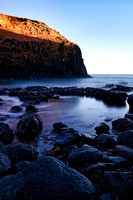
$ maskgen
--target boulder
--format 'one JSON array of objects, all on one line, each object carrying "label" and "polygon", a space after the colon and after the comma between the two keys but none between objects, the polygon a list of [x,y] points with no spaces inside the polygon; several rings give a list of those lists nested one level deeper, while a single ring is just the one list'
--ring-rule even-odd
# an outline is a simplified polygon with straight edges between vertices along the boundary
[{"label": "boulder", "polygon": [[11,108],[11,112],[13,112],[17,113],[22,111],[22,108],[21,107],[16,105],[17,106],[12,106]]},{"label": "boulder", "polygon": [[125,119],[126,118],[133,120],[133,113],[129,113],[125,115]]},{"label": "boulder", "polygon": [[26,161],[31,161],[37,159],[37,153],[35,149],[30,145],[23,144],[16,142],[14,142],[14,143],[6,145],[2,150],[3,153],[7,155],[8,155],[8,156],[11,160],[13,163],[17,163],[17,162],[25,160]]},{"label": "boulder", "polygon": [[119,155],[130,160],[133,160],[133,148],[132,148],[128,146],[121,145],[117,145],[114,149],[114,152]]},{"label": "boulder", "polygon": [[109,191],[113,193],[116,193],[120,198],[121,199],[125,199],[132,200],[133,194],[133,173],[131,172],[120,172],[110,171],[106,171],[108,172],[104,172],[103,177],[103,182],[105,186],[105,190],[107,189]]},{"label": "boulder", "polygon": [[111,193],[113,192],[108,192],[110,193],[105,193],[100,196],[99,199],[100,200],[114,200],[119,198],[114,194]]},{"label": "boulder", "polygon": [[87,146],[76,149],[70,152],[70,153],[68,157],[68,161],[72,166],[76,167],[80,166],[84,166],[84,164],[89,163],[89,164],[91,163],[95,163],[101,160],[102,158],[102,152],[95,148],[91,146],[87,145]]},{"label": "boulder", "polygon": [[82,133],[81,136],[81,140],[83,144],[94,145],[96,144],[98,135],[96,133],[90,132],[91,133],[86,132],[88,133]]},{"label": "boulder", "polygon": [[119,131],[119,132],[128,130],[133,129],[133,122],[130,121],[130,120],[123,118],[119,118],[119,119],[112,121],[112,125],[114,130]]},{"label": "boulder", "polygon": [[7,144],[11,143],[14,139],[14,134],[12,130],[10,129],[9,125],[1,122],[0,125],[0,142],[3,142],[1,143]]},{"label": "boulder", "polygon": [[128,92],[132,91],[132,88],[127,86],[117,85],[116,87],[111,89],[113,91],[123,91]]},{"label": "boulder", "polygon": [[37,112],[38,110],[39,109],[34,106],[30,104],[26,106],[26,112],[30,112],[29,111],[33,112]]},{"label": "boulder", "polygon": [[75,132],[71,133],[66,133],[68,134],[64,133],[60,135],[55,138],[55,145],[53,146],[65,147],[69,145],[78,144],[80,141],[80,136],[78,132]]},{"label": "boulder", "polygon": [[101,123],[99,126],[95,127],[96,132],[98,135],[104,133],[108,134],[110,128],[109,127],[106,123]]},{"label": "boulder", "polygon": [[128,101],[129,107],[129,112],[132,113],[133,113],[133,94],[131,95],[129,95],[128,98],[127,103]]},{"label": "boulder", "polygon": [[81,200],[81,199],[88,200],[93,200],[95,195],[95,189],[91,182],[84,176],[75,170],[65,166],[65,164],[58,160],[52,157],[46,156],[44,156],[39,159],[30,163],[26,169],[22,171],[21,171],[15,175],[3,178],[0,182],[0,193],[1,199],[11,200],[28,200],[26,199],[39,200],[74,200],[72,199]]},{"label": "boulder", "polygon": [[6,155],[2,153],[0,153],[0,178],[6,174],[7,171],[8,173],[8,171],[11,167],[11,162],[7,155]]},{"label": "boulder", "polygon": [[15,164],[15,169],[17,172],[23,170],[24,169],[28,166],[30,162],[28,161],[21,161]]},{"label": "boulder", "polygon": [[125,105],[127,94],[125,93],[120,92],[106,91],[106,92],[103,97],[103,101],[108,104],[110,105],[123,106]]},{"label": "boulder", "polygon": [[23,89],[21,88],[10,88],[12,89],[8,89],[8,95],[11,96],[18,96],[18,93]]},{"label": "boulder", "polygon": [[88,166],[80,168],[79,169],[80,172],[89,178],[89,175],[90,177],[92,173],[97,173],[95,172],[100,170],[101,171],[113,170],[117,168],[116,167],[115,163],[107,163],[97,162],[99,163],[92,164]]},{"label": "boulder", "polygon": [[97,143],[101,146],[99,147],[108,148],[112,148],[117,144],[117,140],[113,135],[105,134],[100,134],[97,139]]},{"label": "boulder", "polygon": [[24,90],[25,91],[20,91],[18,95],[18,97],[20,101],[24,101],[25,103],[32,104],[39,104],[40,103],[40,99],[39,101],[37,94],[34,92],[32,92]]},{"label": "boulder", "polygon": [[42,129],[42,122],[41,117],[37,114],[33,112],[30,111],[30,112],[25,113],[20,120],[17,125],[17,135],[20,139],[24,140],[28,140],[31,139],[35,137],[39,134]]},{"label": "boulder", "polygon": [[117,164],[115,165],[119,167],[120,166],[125,166],[129,164],[129,160],[120,156],[110,156],[104,155],[102,159],[103,161],[104,162],[113,163]]},{"label": "boulder", "polygon": [[122,133],[118,136],[118,144],[126,145],[132,147],[133,149],[133,130],[128,130]]},{"label": "boulder", "polygon": [[58,123],[54,123],[53,126],[55,132],[59,134],[59,132],[60,134],[63,129],[64,131],[64,127],[66,130],[68,127],[68,126],[61,122],[56,122]]}]

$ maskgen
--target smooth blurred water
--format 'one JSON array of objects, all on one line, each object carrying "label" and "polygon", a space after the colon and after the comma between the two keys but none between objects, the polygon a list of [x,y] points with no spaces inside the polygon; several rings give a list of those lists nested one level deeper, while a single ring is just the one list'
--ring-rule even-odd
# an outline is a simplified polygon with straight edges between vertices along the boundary
[{"label": "smooth blurred water", "polygon": [[0,87],[23,87],[35,85],[38,85],[50,87],[65,87],[69,86],[86,87],[95,87],[100,88],[98,87],[103,87],[107,84],[118,84],[128,86],[133,86],[133,74],[120,75],[116,74],[115,75],[107,74],[97,74],[93,75],[90,75],[94,78],[72,78],[68,79],[60,78],[62,79],[56,78],[45,78],[34,80],[0,80]]},{"label": "smooth blurred water", "polygon": [[[77,130],[81,133],[86,132],[93,132],[95,127],[102,122],[106,122],[111,128],[111,121],[118,118],[122,118],[128,112],[129,108],[128,104],[122,107],[114,106],[109,106],[101,101],[94,98],[73,96],[62,97],[58,99],[49,100],[48,103],[44,102],[38,105],[39,112],[37,112],[41,115],[43,122],[43,129],[38,139],[37,144],[33,144],[38,146],[39,152],[43,152],[46,149],[51,149],[55,135],[51,132],[53,128],[52,125],[57,122],[62,121],[69,126]],[[5,87],[9,88],[10,87],[23,87],[37,85],[52,87],[58,86],[63,87],[71,86],[84,87],[103,87],[107,84],[119,84],[133,87],[133,75],[93,75],[93,78],[69,79],[48,79],[34,80],[4,81],[4,80],[0,82],[0,86],[1,88]],[[25,112],[25,107],[23,107],[21,102],[19,101],[17,97],[1,96],[0,97],[4,100],[4,104],[0,106],[0,115],[8,115],[7,119],[2,122],[8,123],[13,130],[16,131],[18,121],[20,120],[19,116]],[[20,105],[24,110],[20,113],[12,113],[10,110],[13,105]],[[110,118],[111,120],[107,122],[106,118]]]}]

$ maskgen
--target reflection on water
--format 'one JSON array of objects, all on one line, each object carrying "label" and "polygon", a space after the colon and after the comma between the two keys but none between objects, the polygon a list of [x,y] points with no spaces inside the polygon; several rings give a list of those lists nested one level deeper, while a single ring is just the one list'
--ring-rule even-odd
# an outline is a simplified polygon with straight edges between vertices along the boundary
[{"label": "reflection on water", "polygon": [[[52,146],[55,135],[51,132],[53,128],[52,125],[58,121],[62,121],[69,126],[79,131],[80,133],[85,132],[89,132],[94,131],[94,127],[105,121],[106,118],[116,119],[117,118],[123,117],[127,113],[129,108],[127,104],[123,107],[109,106],[109,107],[102,102],[93,98],[85,97],[70,96],[68,97],[62,97],[59,99],[55,100],[51,100],[50,99],[48,103],[42,103],[38,105],[37,106],[39,110],[39,112],[37,112],[41,115],[43,122],[43,129],[39,137],[39,144],[38,142],[39,147],[38,148],[42,151],[44,151],[44,149],[48,149]],[[1,96],[1,97],[5,102],[4,104],[0,106],[0,114],[3,115],[9,115],[5,121],[4,119],[4,122],[9,124],[11,128],[15,131],[19,120],[19,118],[17,118],[25,112],[25,108],[23,106],[23,111],[20,113],[12,113],[10,110],[12,106],[17,105],[22,105],[22,102],[19,101],[18,98],[14,97]],[[111,122],[105,122],[110,125],[111,125]]]}]

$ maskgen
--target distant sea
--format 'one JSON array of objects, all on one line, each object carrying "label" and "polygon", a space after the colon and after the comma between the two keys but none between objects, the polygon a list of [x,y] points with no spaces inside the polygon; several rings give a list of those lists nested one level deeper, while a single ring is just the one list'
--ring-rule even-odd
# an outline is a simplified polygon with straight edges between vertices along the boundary
[{"label": "distant sea", "polygon": [[[53,128],[52,124],[57,122],[62,121],[69,126],[77,130],[81,133],[86,132],[94,132],[95,125],[96,126],[103,122],[107,123],[111,127],[112,120],[119,118],[123,118],[130,108],[126,102],[126,105],[121,107],[115,106],[109,106],[102,101],[94,98],[74,96],[64,96],[59,99],[53,100],[49,100],[48,103],[44,102],[36,106],[39,110],[39,114],[41,115],[43,122],[43,130],[38,140],[37,145],[40,153],[46,149],[50,149],[52,146],[52,140],[53,134],[52,136],[51,132]],[[11,81],[0,80],[0,88],[18,87],[22,87],[33,86],[37,85],[49,87],[66,87],[70,86],[85,87],[90,87],[103,88],[107,84],[112,84],[128,86],[133,86],[133,74],[125,75],[98,75],[90,75],[94,78],[87,78],[65,79],[51,79],[45,78],[37,80],[9,80]],[[20,120],[17,118],[25,112],[25,107],[23,107],[21,102],[19,101],[17,97],[0,96],[6,103],[0,106],[0,115],[2,116],[4,115],[9,116],[4,122],[9,124],[11,128],[15,131],[16,130],[17,122]],[[22,113],[12,113],[10,110],[13,105],[20,105],[23,109]]]},{"label": "distant sea", "polygon": [[65,87],[69,86],[86,87],[95,87],[99,88],[103,87],[107,84],[117,84],[127,86],[132,86],[133,88],[133,74],[120,75],[118,74],[91,74],[92,78],[70,78],[66,79],[62,78],[61,79],[57,78],[43,78],[35,80],[8,80],[10,81],[4,80],[0,80],[0,87],[24,87],[34,85],[38,85],[50,87]]}]

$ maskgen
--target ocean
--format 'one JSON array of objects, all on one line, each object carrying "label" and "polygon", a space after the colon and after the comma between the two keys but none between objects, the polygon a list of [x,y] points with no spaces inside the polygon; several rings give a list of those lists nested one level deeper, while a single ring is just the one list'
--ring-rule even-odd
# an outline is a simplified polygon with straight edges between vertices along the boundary
[{"label": "ocean", "polygon": [[[43,130],[37,140],[33,141],[39,150],[39,152],[44,152],[44,151],[52,148],[55,135],[52,132],[53,127],[53,123],[61,121],[70,127],[74,128],[81,133],[86,132],[95,132],[94,128],[101,123],[104,122],[108,124],[111,127],[112,120],[119,118],[123,118],[128,111],[129,107],[127,102],[125,106],[117,107],[119,106],[109,106],[100,100],[96,100],[95,98],[74,96],[63,96],[58,99],[52,99],[48,101],[48,103],[44,102],[36,106],[39,110],[39,114],[41,115],[43,122]],[[93,78],[87,78],[65,79],[50,79],[46,78],[37,80],[12,80],[8,81],[2,80],[0,82],[0,88],[19,87],[24,87],[36,85],[44,86],[49,87],[66,87],[70,86],[85,87],[90,87],[103,88],[107,84],[112,84],[128,86],[133,86],[133,74],[131,75],[92,75]],[[25,108],[23,106],[23,111],[20,113],[12,113],[10,110],[12,106],[17,105],[22,105],[22,102],[19,101],[17,97],[0,96],[5,102],[5,104],[1,105],[0,116],[9,116],[2,122],[8,123],[13,130],[16,131],[17,124],[19,120],[19,116],[25,112]]]}]

